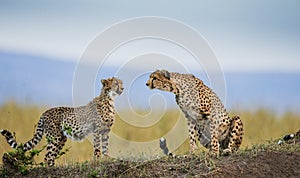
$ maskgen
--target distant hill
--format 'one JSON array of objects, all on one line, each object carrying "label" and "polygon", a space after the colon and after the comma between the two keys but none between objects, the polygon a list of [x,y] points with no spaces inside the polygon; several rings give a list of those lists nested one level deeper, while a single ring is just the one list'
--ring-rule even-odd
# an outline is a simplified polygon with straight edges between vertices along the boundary
[{"label": "distant hill", "polygon": [[288,110],[299,112],[300,106],[300,73],[228,73],[225,74],[226,78],[227,88],[227,102],[230,108],[243,108],[256,109],[262,107],[270,109],[274,111],[282,112]]},{"label": "distant hill", "polygon": [[[76,63],[64,60],[57,60],[43,57],[26,55],[0,51],[0,104],[8,100],[13,100],[19,103],[26,104],[33,104],[53,106],[62,105],[72,105],[72,85],[74,72],[76,68]],[[239,109],[255,109],[261,107],[268,108],[280,112],[287,110],[299,111],[300,107],[300,73],[230,73],[226,72],[225,77],[227,88],[227,97],[226,106],[230,109],[234,108]],[[144,86],[148,76],[144,76],[136,81],[134,85],[130,86],[131,95],[135,95],[131,99],[131,103],[134,108],[148,108],[148,96],[152,95],[154,91],[150,91]],[[113,75],[117,68],[103,67],[99,73]],[[173,95],[161,92],[170,102],[172,107],[176,107]],[[119,106],[127,107],[128,103],[122,98]],[[100,86],[100,81],[95,85],[95,93],[98,93]],[[90,96],[84,99],[83,103],[91,99]],[[96,77],[100,80],[102,75]],[[85,86],[82,86],[83,94]],[[90,66],[91,68],[98,66]]]},{"label": "distant hill", "polygon": [[67,103],[71,100],[73,72],[75,68],[75,63],[55,60],[43,57],[33,56],[3,52],[0,52],[0,89],[0,103],[1,103],[7,100],[14,100],[18,102],[25,103],[42,104],[44,105],[58,103]]}]

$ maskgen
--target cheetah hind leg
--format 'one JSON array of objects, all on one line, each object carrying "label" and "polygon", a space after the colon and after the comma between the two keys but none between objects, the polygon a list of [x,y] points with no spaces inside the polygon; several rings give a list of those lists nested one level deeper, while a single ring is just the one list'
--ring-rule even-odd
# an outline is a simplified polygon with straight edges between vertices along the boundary
[{"label": "cheetah hind leg", "polygon": [[228,146],[227,148],[223,150],[223,155],[229,155],[229,154],[234,152],[238,150],[242,142],[242,140],[244,132],[243,125],[242,121],[238,115],[237,115],[233,117],[231,121],[229,134],[228,139]]},{"label": "cheetah hind leg", "polygon": [[54,166],[55,162],[55,160],[59,154],[59,153],[62,149],[65,144],[66,140],[67,142],[67,137],[63,135],[63,133],[60,135],[51,139],[48,144],[47,147],[47,151],[45,157],[45,163],[49,166]]}]

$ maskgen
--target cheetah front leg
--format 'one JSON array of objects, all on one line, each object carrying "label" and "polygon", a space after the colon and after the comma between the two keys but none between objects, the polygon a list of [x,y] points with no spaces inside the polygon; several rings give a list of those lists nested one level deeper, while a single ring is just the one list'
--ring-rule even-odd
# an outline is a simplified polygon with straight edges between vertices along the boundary
[{"label": "cheetah front leg", "polygon": [[219,138],[219,135],[217,125],[217,121],[215,120],[211,122],[210,125],[211,141],[211,150],[213,155],[217,157],[219,157],[220,146],[218,136]]},{"label": "cheetah front leg", "polygon": [[107,156],[108,154],[108,145],[109,135],[110,129],[102,129],[104,128],[97,130],[93,136],[94,151],[94,155],[96,158],[100,158],[100,156]]},{"label": "cheetah front leg", "polygon": [[96,130],[93,134],[93,141],[94,153],[94,157],[96,158],[100,158],[101,154],[101,150],[102,144],[101,139],[102,141],[102,133],[100,129],[100,128]]},{"label": "cheetah front leg", "polygon": [[242,142],[243,134],[244,134],[243,125],[242,121],[239,116],[234,116],[231,121],[230,125],[229,136],[229,141],[228,146],[227,148],[223,150],[223,154],[227,155],[233,152],[237,151],[240,146]]},{"label": "cheetah front leg", "polygon": [[189,134],[190,144],[190,153],[192,153],[196,150],[194,149],[197,149],[197,142],[196,144],[197,136],[197,132],[198,134],[197,128],[197,124],[195,120],[193,119],[188,119],[187,121]]},{"label": "cheetah front leg", "polygon": [[108,156],[108,147],[109,135],[110,129],[105,129],[103,132],[102,138],[101,143],[102,141],[102,152],[104,156]]}]

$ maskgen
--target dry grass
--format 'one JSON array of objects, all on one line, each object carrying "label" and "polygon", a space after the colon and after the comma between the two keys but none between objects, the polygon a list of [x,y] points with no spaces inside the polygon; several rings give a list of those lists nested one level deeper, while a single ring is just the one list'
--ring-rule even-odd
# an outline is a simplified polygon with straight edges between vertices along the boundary
[{"label": "dry grass", "polygon": [[243,121],[245,128],[245,135],[242,146],[244,147],[259,143],[263,143],[267,140],[277,139],[287,134],[293,133],[297,132],[300,128],[300,115],[288,111],[283,114],[279,116],[266,109],[261,109],[254,112],[250,112],[244,111],[239,113]]},{"label": "dry grass", "polygon": [[[162,118],[156,123],[148,127],[142,127],[133,126],[122,120],[118,116],[113,127],[113,133],[126,140],[131,141],[142,147],[137,148],[140,152],[136,155],[137,150],[132,150],[132,145],[128,145],[128,142],[117,144],[112,141],[110,143],[110,148],[115,155],[122,155],[126,154],[130,156],[137,157],[142,156],[143,151],[146,152],[148,148],[143,147],[143,142],[148,142],[154,139],[157,139],[166,134],[181,120],[181,130],[177,131],[177,135],[187,135],[187,130],[185,120],[183,116],[180,116],[180,110],[172,110],[166,112]],[[255,144],[262,143],[266,140],[275,139],[281,137],[286,134],[296,132],[300,127],[300,116],[291,112],[287,112],[281,116],[277,116],[267,109],[262,109],[254,112],[242,111],[235,112],[235,114],[239,114],[244,122],[245,130],[245,134],[242,146],[243,148],[250,147]],[[35,129],[34,125],[38,122],[40,114],[46,109],[35,106],[21,106],[12,102],[8,102],[0,107],[0,129],[7,129],[16,133],[17,140],[20,142],[24,142],[31,138]],[[56,161],[60,164],[63,164],[73,162],[82,162],[91,159],[93,154],[93,148],[91,143],[88,139],[79,143],[78,142],[68,141],[65,148],[70,148],[69,152]],[[1,145],[0,150],[0,155],[11,149],[8,145],[3,137],[0,137],[0,141]],[[176,151],[179,154],[187,151],[188,147],[187,139]],[[148,147],[157,147],[157,150],[154,149],[149,152],[149,155],[152,151],[155,155],[161,155],[157,141]],[[43,162],[44,152],[43,151],[36,160],[38,162]],[[44,138],[37,148],[40,148],[47,143]],[[112,140],[116,139],[113,135]],[[176,147],[171,144],[170,147]],[[127,118],[131,118],[130,114]]]}]

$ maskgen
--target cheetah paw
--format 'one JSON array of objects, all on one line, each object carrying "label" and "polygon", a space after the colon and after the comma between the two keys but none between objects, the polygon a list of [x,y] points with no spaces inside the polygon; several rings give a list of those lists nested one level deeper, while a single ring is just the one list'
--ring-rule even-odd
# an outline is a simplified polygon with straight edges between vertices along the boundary
[{"label": "cheetah paw", "polygon": [[222,153],[222,155],[227,156],[229,156],[231,154],[231,150],[228,148],[226,149],[224,149]]}]

